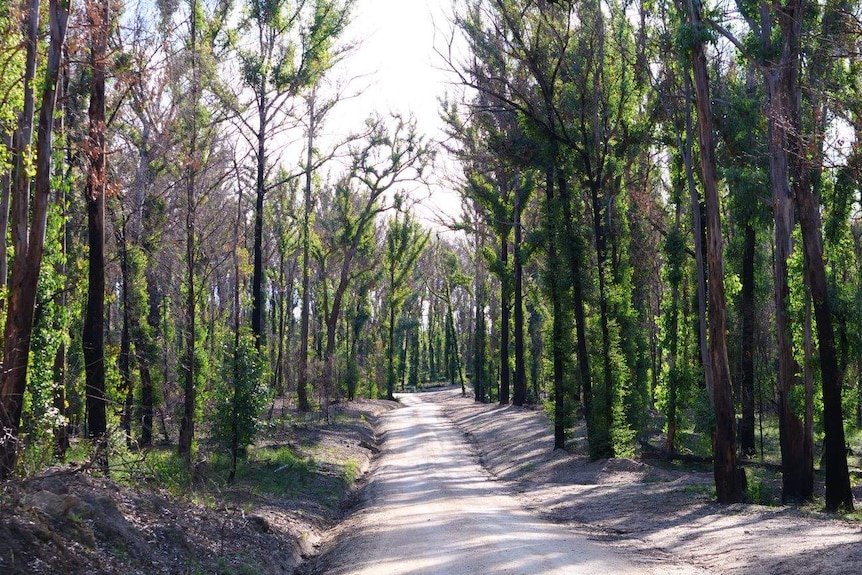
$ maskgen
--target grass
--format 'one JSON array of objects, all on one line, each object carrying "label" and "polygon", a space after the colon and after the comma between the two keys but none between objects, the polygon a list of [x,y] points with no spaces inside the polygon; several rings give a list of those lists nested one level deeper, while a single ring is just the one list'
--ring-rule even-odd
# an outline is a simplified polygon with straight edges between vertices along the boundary
[{"label": "grass", "polygon": [[771,470],[754,467],[746,467],[746,486],[745,501],[754,504],[770,506],[777,506],[781,504],[781,474]]}]

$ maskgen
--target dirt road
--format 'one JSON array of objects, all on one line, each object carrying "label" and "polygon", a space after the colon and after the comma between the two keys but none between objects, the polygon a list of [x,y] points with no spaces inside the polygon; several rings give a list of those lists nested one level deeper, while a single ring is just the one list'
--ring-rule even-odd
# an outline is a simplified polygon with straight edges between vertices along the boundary
[{"label": "dirt road", "polygon": [[366,505],[346,522],[337,535],[337,542],[317,562],[314,572],[340,575],[459,574],[573,575],[586,574],[620,575],[637,574],[690,575],[706,573],[687,565],[675,565],[658,553],[646,555],[625,547],[594,541],[598,533],[576,532],[566,526],[544,521],[527,511],[480,467],[463,438],[443,416],[441,407],[423,398],[422,393],[402,397],[404,408],[385,414],[383,423],[384,448],[369,484]]}]

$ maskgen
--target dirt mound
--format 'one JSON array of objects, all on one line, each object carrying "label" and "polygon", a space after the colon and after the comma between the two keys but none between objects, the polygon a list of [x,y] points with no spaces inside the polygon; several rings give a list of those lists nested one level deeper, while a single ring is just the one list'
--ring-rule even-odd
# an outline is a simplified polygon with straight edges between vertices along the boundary
[{"label": "dirt mound", "polygon": [[[313,554],[322,534],[341,518],[343,502],[351,500],[354,483],[367,469],[376,449],[372,425],[376,415],[393,407],[391,402],[363,402],[338,405],[333,423],[314,422],[274,431],[260,441],[263,448],[290,444],[306,467],[294,472],[300,485],[295,488],[261,491],[262,482],[238,482],[234,486],[210,485],[198,489],[191,497],[175,497],[149,482],[136,488],[100,477],[62,468],[50,469],[37,478],[0,483],[0,572],[4,575],[67,574],[120,575],[227,574],[252,573],[263,575],[292,574],[305,556]],[[292,471],[274,462],[263,462],[253,473],[287,473]]]}]

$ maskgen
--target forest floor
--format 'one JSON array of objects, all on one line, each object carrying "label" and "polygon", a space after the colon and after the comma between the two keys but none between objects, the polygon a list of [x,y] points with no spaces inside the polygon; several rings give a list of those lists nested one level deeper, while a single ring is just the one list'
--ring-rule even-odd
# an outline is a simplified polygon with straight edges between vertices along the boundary
[{"label": "forest floor", "polygon": [[224,480],[224,468],[208,462],[192,492],[173,496],[164,486],[158,466],[144,458],[119,481],[64,467],[52,468],[35,477],[0,483],[0,572],[4,575],[65,574],[265,575],[292,574],[305,558],[315,553],[324,533],[339,521],[357,493],[353,490],[368,469],[377,449],[373,427],[378,416],[396,406],[393,402],[360,400],[332,407],[330,423],[318,421],[317,415],[301,418],[293,414],[288,424],[273,422],[250,452],[247,463],[240,463],[236,482],[229,486]]},{"label": "forest floor", "polygon": [[633,573],[749,575],[857,574],[862,564],[862,524],[817,511],[813,506],[716,505],[710,470],[695,471],[624,458],[593,462],[578,453],[549,449],[553,442],[546,415],[537,410],[477,404],[454,388],[401,397],[407,407],[382,417],[383,452],[362,494],[363,505],[331,534],[322,554],[301,569],[304,574],[361,574],[586,573]]}]

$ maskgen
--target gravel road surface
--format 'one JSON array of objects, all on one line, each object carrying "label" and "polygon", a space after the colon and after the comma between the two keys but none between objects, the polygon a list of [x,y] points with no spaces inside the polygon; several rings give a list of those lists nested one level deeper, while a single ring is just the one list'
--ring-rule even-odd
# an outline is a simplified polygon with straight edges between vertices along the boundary
[{"label": "gravel road surface", "polygon": [[688,565],[671,564],[664,553],[647,554],[610,542],[597,541],[601,534],[544,521],[528,510],[498,482],[493,481],[471,453],[469,446],[443,415],[441,407],[423,399],[422,393],[401,396],[404,407],[387,413],[382,424],[383,450],[370,480],[365,505],[346,522],[329,548],[316,563],[315,573],[334,575],[466,575],[501,574],[528,575],[637,574],[692,575],[705,573]]}]

